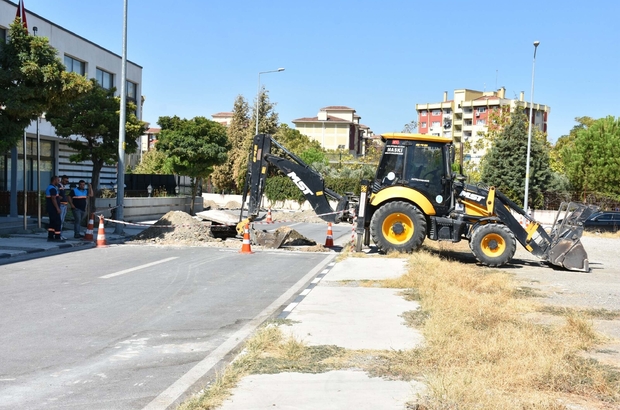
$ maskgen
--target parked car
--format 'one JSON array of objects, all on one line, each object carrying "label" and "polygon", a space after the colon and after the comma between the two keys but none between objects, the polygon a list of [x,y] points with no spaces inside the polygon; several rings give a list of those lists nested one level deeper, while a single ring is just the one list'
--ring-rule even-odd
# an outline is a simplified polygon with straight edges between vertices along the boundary
[{"label": "parked car", "polygon": [[592,214],[584,223],[584,229],[588,231],[614,232],[618,232],[620,229],[620,212],[608,211],[602,211]]}]

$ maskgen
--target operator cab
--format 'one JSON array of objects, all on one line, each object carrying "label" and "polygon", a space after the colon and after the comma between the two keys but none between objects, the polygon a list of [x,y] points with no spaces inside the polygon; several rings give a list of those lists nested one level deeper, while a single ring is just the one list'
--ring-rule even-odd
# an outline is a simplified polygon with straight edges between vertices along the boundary
[{"label": "operator cab", "polygon": [[450,155],[451,139],[420,134],[413,134],[395,133],[381,135],[385,145],[372,188],[374,193],[391,186],[404,186],[414,189],[424,195],[434,206],[438,214],[443,214],[450,206],[450,197],[451,193],[450,180],[451,171],[450,162]]}]

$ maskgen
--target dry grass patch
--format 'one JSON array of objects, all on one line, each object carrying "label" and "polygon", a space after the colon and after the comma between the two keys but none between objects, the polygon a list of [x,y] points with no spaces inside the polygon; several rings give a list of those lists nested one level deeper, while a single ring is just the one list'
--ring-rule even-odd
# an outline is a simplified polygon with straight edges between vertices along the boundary
[{"label": "dry grass patch", "polygon": [[523,316],[536,310],[536,305],[520,296],[516,286],[509,275],[498,271],[441,259],[427,251],[411,254],[408,273],[400,278],[382,281],[385,287],[417,289],[422,311],[427,313],[422,330],[427,345],[416,354],[415,367],[421,369],[432,395],[424,405],[431,409],[561,409],[558,398],[573,394],[587,399],[593,407],[620,403],[620,384],[616,374],[592,361],[584,360],[578,356],[579,351],[592,348],[600,339],[586,319],[577,315],[569,316],[563,326],[555,327],[536,325],[526,320]]},{"label": "dry grass patch", "polygon": [[610,320],[615,320],[620,318],[620,310],[610,310],[602,308],[582,309],[577,309],[569,307],[563,307],[546,305],[538,308],[538,312],[546,313],[558,316],[580,316],[591,319]]}]

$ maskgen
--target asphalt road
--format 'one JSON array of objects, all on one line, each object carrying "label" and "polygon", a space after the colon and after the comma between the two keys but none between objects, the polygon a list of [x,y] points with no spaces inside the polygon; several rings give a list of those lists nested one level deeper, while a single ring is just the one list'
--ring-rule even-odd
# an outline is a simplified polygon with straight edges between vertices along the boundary
[{"label": "asphalt road", "polygon": [[207,362],[216,363],[266,318],[278,313],[320,270],[332,255],[295,252],[258,252],[252,255],[243,255],[234,250],[215,248],[180,248],[125,245],[91,249],[0,266],[0,409],[142,409],[159,396],[162,404],[186,388],[187,381],[180,384],[179,379],[191,370],[208,369]]}]

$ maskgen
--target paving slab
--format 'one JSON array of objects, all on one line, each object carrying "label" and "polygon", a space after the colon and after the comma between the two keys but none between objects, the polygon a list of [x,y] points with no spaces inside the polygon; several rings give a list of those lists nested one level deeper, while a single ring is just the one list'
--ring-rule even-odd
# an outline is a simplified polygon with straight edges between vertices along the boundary
[{"label": "paving slab", "polygon": [[283,331],[292,334],[296,339],[305,341],[308,345],[335,345],[349,349],[376,349],[381,350],[394,349],[398,350],[415,348],[421,344],[423,339],[421,334],[418,330],[405,326],[402,313],[420,308],[419,303],[412,301],[407,301],[398,294],[401,290],[397,289],[346,287],[316,286],[288,316],[293,323],[291,327],[282,327]]},{"label": "paving slab", "polygon": [[348,258],[337,263],[323,280],[327,282],[333,281],[364,280],[379,280],[397,278],[407,272],[407,258],[388,258],[366,257],[364,258]]},{"label": "paving slab", "polygon": [[405,410],[407,401],[416,399],[417,395],[424,392],[424,385],[418,382],[390,381],[379,378],[371,378],[364,371],[346,370],[339,370],[317,374],[285,373],[265,375],[254,375],[243,378],[230,398],[226,400],[220,409],[225,410],[271,409],[290,410],[309,410],[354,409],[359,410],[394,409]]}]

